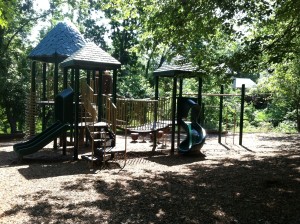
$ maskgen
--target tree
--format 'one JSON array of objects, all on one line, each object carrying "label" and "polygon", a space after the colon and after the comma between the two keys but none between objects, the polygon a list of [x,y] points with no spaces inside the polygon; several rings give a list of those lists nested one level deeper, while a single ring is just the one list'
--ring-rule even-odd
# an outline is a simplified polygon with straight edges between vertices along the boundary
[{"label": "tree", "polygon": [[148,76],[149,68],[155,69],[164,61],[169,59],[177,55],[182,55],[206,72],[208,77],[217,77],[220,81],[228,78],[225,71],[232,70],[237,73],[244,69],[236,63],[232,59],[237,49],[236,39],[241,39],[242,33],[237,30],[235,26],[246,24],[250,26],[257,20],[264,18],[263,16],[270,13],[270,5],[269,1],[246,1],[242,0],[234,1],[205,0],[187,1],[178,0],[172,1],[167,0],[161,1],[154,0],[146,1],[125,0],[125,1],[112,0],[102,7],[110,11],[113,16],[108,16],[114,20],[119,28],[121,22],[131,20],[135,21],[131,27],[138,41],[134,44],[128,47],[131,52],[135,52],[139,57],[145,59],[143,63],[146,71],[146,76]]},{"label": "tree", "polygon": [[[61,0],[55,0],[51,1],[50,8],[52,13],[50,19],[52,21],[52,25],[55,25],[58,20],[63,20],[67,18],[75,24],[83,34],[86,39],[95,43],[105,50],[108,50],[107,42],[106,44],[104,37],[108,31],[105,26],[102,22],[104,14],[99,7],[98,1],[89,0],[91,1],[81,0],[71,0],[67,1]],[[68,9],[66,13],[66,9]]]},{"label": "tree", "polygon": [[85,28],[84,37],[89,40],[92,41],[98,45],[104,50],[108,50],[108,46],[104,39],[104,37],[107,31],[104,25],[98,25],[96,20],[91,18],[89,18],[85,20],[84,23]]},{"label": "tree", "polygon": [[30,29],[37,20],[44,17],[46,13],[38,14],[33,10],[32,1],[27,0],[22,2],[16,1],[2,1],[0,5],[5,3],[5,11],[2,11],[3,18],[6,18],[5,25],[0,27],[0,69],[1,73],[0,80],[0,106],[7,119],[10,126],[10,131],[13,133],[17,131],[17,124],[21,124],[24,123],[24,105],[25,95],[29,77],[30,77],[29,72],[28,65],[26,62],[26,58],[28,51],[28,47],[26,37]]},{"label": "tree", "polygon": [[287,121],[291,121],[296,123],[298,132],[300,132],[300,91],[299,87],[300,77],[300,73],[299,58],[292,60],[288,60],[283,63],[275,65],[272,74],[268,74],[263,80],[260,84],[260,89],[261,91],[270,93],[272,102],[267,111],[271,119],[274,120],[273,124],[277,126],[280,122]]},{"label": "tree", "polygon": [[[288,120],[296,121],[298,133],[300,130],[299,103],[299,59],[300,41],[299,43],[300,31],[299,27],[300,21],[300,17],[298,12],[300,8],[300,2],[296,0],[289,0],[285,1],[279,0],[274,1],[270,1],[271,9],[265,15],[263,20],[256,20],[253,25],[253,29],[248,36],[243,39],[242,47],[234,56],[236,62],[245,69],[251,69],[255,71],[261,71],[266,70],[270,72],[263,83],[262,90],[272,93],[272,101],[268,109],[268,113],[272,119],[281,121]],[[278,121],[273,124],[277,125]]]},{"label": "tree", "polygon": [[[120,93],[126,93],[133,82],[139,86],[133,90],[133,96],[144,95],[149,95],[149,87],[144,80],[152,81],[152,72],[165,61],[177,55],[181,55],[206,72],[206,83],[217,85],[225,82],[229,83],[232,75],[236,76],[247,73],[256,74],[266,68],[275,68],[275,74],[283,74],[285,65],[295,65],[298,59],[299,43],[299,30],[300,18],[299,14],[300,4],[298,0],[253,0],[249,1],[243,0],[196,0],[192,1],[182,0],[109,0],[102,1],[90,0],[54,0],[50,2],[50,10],[46,12],[34,12],[32,6],[32,0],[26,0],[21,2],[14,0],[8,1],[0,0],[0,27],[1,81],[7,86],[1,86],[0,107],[9,114],[14,114],[11,103],[18,98],[19,89],[25,90],[27,85],[20,86],[24,79],[29,77],[28,69],[22,70],[19,66],[21,57],[25,57],[27,48],[24,39],[35,21],[42,18],[46,18],[55,26],[56,21],[68,17],[74,23],[78,25],[85,37],[95,42],[108,51],[122,63],[121,83],[122,89]],[[15,86],[16,97],[2,97],[8,90],[3,87],[10,86]],[[111,34],[112,45],[108,46],[104,39],[105,34]],[[297,69],[288,69],[288,74],[296,80]],[[106,27],[100,23],[103,13],[110,24]],[[20,79],[12,78],[16,74]],[[14,126],[12,121],[12,131]],[[95,14],[99,15],[96,19]]]}]

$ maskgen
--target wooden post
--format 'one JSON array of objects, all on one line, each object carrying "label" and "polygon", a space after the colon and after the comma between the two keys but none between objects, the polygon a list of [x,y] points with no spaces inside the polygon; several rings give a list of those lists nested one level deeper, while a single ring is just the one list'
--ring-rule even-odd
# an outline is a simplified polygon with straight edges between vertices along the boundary
[{"label": "wooden post", "polygon": [[241,105],[240,120],[240,126],[239,141],[239,145],[242,145],[243,133],[243,125],[244,109],[245,93],[245,84],[242,85],[241,94]]},{"label": "wooden post", "polygon": [[113,103],[116,104],[117,89],[117,69],[114,69],[113,72]]},{"label": "wooden post", "polygon": [[99,123],[102,119],[103,115],[102,111],[103,113],[103,104],[102,95],[103,91],[102,86],[103,81],[102,80],[103,74],[102,76],[102,71],[98,71],[99,76],[98,79],[98,121]]},{"label": "wooden post", "polygon": [[221,94],[224,94],[224,85],[221,85],[220,98],[219,114],[219,124],[218,139],[218,143],[221,143],[222,128],[223,116],[222,118],[223,112],[223,95]]}]

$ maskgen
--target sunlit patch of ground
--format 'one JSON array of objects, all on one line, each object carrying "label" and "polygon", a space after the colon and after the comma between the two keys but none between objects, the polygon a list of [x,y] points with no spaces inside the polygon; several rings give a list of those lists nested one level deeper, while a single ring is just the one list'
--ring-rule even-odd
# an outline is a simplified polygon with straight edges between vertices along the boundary
[{"label": "sunlit patch of ground", "polygon": [[[152,142],[141,143],[139,138],[138,143],[132,143],[128,138],[127,153],[127,161],[124,169],[120,169],[117,163],[122,162],[122,156],[119,160],[100,166],[89,166],[87,162],[80,159],[76,161],[72,160],[73,151],[72,147],[68,147],[67,156],[62,156],[61,150],[53,150],[53,143],[49,144],[46,148],[20,162],[12,147],[15,142],[0,142],[0,149],[0,223],[293,223],[299,223],[300,197],[300,136],[296,134],[291,135],[281,134],[245,134],[242,146],[238,144],[238,136],[227,135],[222,137],[222,144],[218,144],[217,135],[209,135],[201,151],[207,156],[196,155],[184,156],[176,154],[170,156],[170,142],[166,142],[168,148],[163,148],[161,143],[153,154],[152,149]],[[125,139],[120,135],[117,140],[117,147],[124,147]],[[83,147],[78,153],[90,153],[90,148]]]}]

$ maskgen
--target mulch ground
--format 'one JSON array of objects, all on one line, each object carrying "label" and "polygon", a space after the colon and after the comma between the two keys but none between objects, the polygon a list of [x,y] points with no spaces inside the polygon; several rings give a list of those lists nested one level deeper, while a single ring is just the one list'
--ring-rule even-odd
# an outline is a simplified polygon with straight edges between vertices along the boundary
[{"label": "mulch ground", "polygon": [[[167,148],[163,148],[161,143],[155,153],[151,152],[151,143],[133,143],[128,141],[126,166],[122,169],[118,166],[124,164],[124,159],[120,159],[101,166],[96,165],[92,166],[82,159],[76,161],[72,160],[72,148],[68,147],[68,156],[62,156],[61,150],[53,150],[51,143],[45,148],[20,162],[12,147],[17,141],[1,141],[0,146],[0,223],[183,223],[232,223],[295,224],[300,222],[300,134],[245,134],[242,146],[238,145],[238,137],[229,136],[222,138],[222,144],[218,144],[217,136],[209,135],[201,151],[207,156],[195,155],[186,156],[178,155],[169,155],[171,143],[167,142]],[[119,136],[117,147],[124,147],[124,138]],[[88,148],[82,148],[80,154],[88,152]]]}]

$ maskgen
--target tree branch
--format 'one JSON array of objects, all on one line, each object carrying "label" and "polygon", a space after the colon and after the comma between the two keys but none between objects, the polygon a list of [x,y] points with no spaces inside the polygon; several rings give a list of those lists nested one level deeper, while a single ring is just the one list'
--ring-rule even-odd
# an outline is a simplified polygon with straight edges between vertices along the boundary
[{"label": "tree branch", "polygon": [[9,39],[4,49],[5,49],[5,51],[8,49],[11,43],[16,36],[31,22],[34,21],[36,21],[47,16],[51,13],[50,9],[49,11],[37,17],[33,18],[31,18],[27,20],[22,24],[21,25],[16,31]]}]

